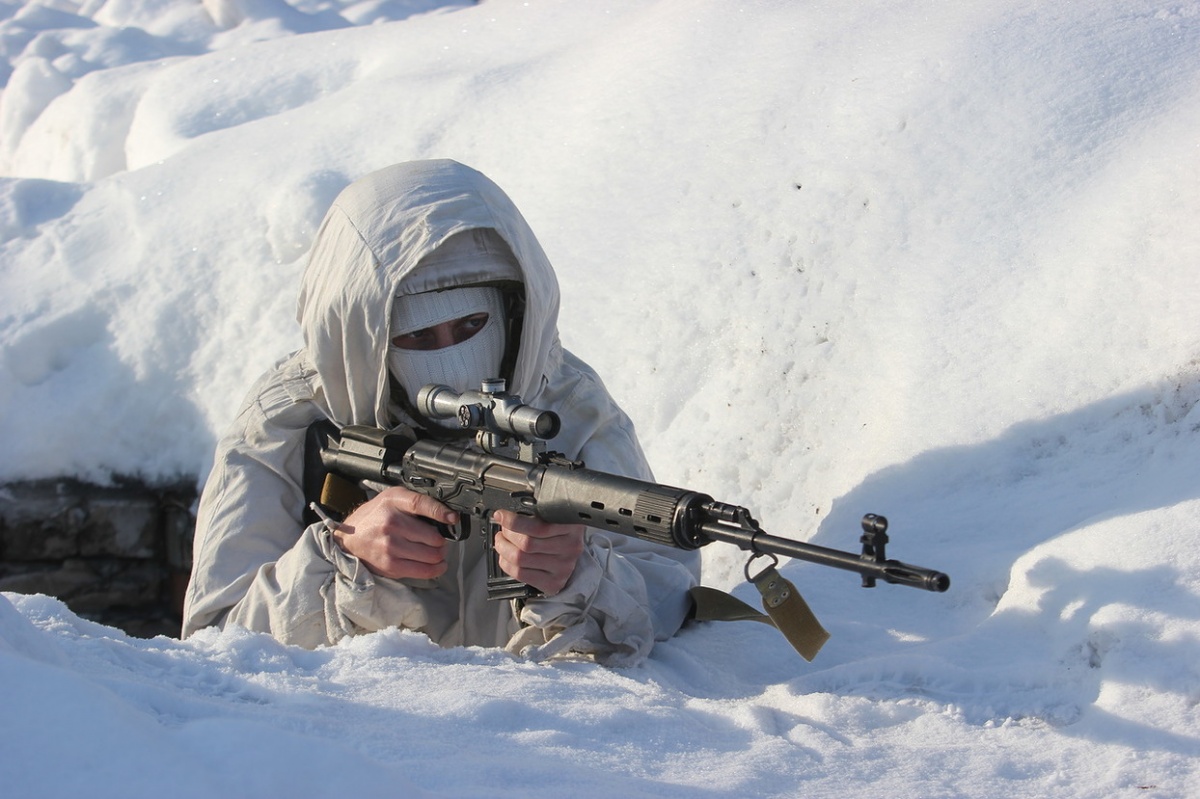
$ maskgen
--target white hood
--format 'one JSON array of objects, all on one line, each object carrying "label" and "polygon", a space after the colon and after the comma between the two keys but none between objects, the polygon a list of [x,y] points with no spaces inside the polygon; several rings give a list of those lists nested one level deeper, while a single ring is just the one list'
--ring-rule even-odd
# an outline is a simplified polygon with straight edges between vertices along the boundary
[{"label": "white hood", "polygon": [[[337,423],[390,427],[387,348],[393,297],[456,286],[518,281],[525,287],[526,310],[519,351],[509,389],[529,403],[536,402],[548,380],[559,368],[562,358],[557,331],[559,288],[552,267],[527,223],[507,195],[482,173],[448,159],[405,163],[382,169],[352,183],[333,203],[317,233],[301,287],[297,316],[327,415]],[[477,228],[493,228],[510,247],[519,265],[519,273],[494,267],[484,272],[465,264],[456,269],[422,270],[420,261],[456,233]]]}]

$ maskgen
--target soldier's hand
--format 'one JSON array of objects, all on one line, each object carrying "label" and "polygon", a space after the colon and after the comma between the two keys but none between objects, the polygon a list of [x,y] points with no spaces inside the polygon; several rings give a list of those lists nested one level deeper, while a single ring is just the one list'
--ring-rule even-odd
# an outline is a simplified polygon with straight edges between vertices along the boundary
[{"label": "soldier's hand", "polygon": [[371,572],[389,578],[435,579],[446,571],[446,540],[431,522],[454,523],[458,514],[431,498],[399,486],[388,488],[356,509],[338,526],[333,535],[342,549],[360,559]]},{"label": "soldier's hand", "polygon": [[512,577],[537,588],[549,596],[560,592],[574,572],[578,560],[584,548],[584,526],[552,524],[507,510],[496,512],[491,519],[501,527],[495,535],[494,544],[501,569]]}]

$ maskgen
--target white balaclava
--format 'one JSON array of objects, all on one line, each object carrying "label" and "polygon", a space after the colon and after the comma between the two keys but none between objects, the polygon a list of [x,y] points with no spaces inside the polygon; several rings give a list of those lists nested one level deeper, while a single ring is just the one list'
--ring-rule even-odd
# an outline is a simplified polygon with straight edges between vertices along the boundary
[{"label": "white balaclava", "polygon": [[415,405],[417,392],[424,386],[431,383],[446,385],[456,391],[478,390],[483,379],[498,377],[506,342],[502,292],[496,287],[463,287],[397,297],[394,304],[390,333],[393,337],[481,313],[488,313],[486,325],[470,338],[457,344],[435,350],[409,350],[389,345],[389,369],[404,388],[410,401]]}]

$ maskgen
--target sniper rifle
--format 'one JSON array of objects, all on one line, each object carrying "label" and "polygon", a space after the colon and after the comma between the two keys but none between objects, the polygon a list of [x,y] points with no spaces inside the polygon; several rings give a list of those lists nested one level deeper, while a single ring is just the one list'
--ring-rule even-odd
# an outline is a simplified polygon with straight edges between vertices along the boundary
[{"label": "sniper rifle", "polygon": [[[784,628],[772,610],[800,596],[775,570],[779,555],[861,574],[863,587],[874,587],[878,581],[936,592],[946,592],[951,581],[945,573],[886,558],[887,519],[870,513],[862,518],[861,553],[843,551],[767,534],[746,508],[714,500],[708,494],[589,469],[581,462],[547,450],[545,442],[557,435],[562,425],[557,414],[527,405],[498,378],[484,381],[480,390],[458,393],[444,385],[427,385],[417,395],[417,410],[431,420],[457,418],[460,427],[475,431],[474,440],[438,440],[405,427],[391,432],[367,426],[346,426],[336,434],[328,428],[317,443],[323,468],[344,478],[398,485],[432,497],[459,513],[457,524],[438,526],[446,538],[460,542],[475,534],[482,540],[488,562],[488,599],[522,599],[538,595],[538,590],[503,573],[493,547],[495,529],[490,517],[501,508],[560,524],[580,524],[690,551],[717,541],[733,544],[751,554],[745,574],[764,594],[764,606],[780,630]],[[772,565],[756,578],[750,575],[750,563],[761,556],[772,557]],[[800,612],[811,615],[805,605]]]}]

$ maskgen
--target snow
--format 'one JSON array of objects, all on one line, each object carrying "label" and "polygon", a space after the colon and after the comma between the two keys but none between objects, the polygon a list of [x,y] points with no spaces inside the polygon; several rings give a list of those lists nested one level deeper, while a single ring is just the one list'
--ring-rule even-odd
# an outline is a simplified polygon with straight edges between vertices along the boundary
[{"label": "snow", "polygon": [[[0,595],[0,783],[6,796],[206,796],[1181,797],[1200,796],[1200,556],[1195,545],[1200,471],[1200,3],[1183,0],[795,2],[492,0],[476,5],[420,0],[45,0],[0,5],[0,335],[0,481],[62,476],[200,480],[251,379],[299,343],[293,303],[308,244],[330,199],[353,178],[399,160],[449,156],[481,169],[514,196],[560,272],[563,342],[595,366],[635,420],[658,479],[751,507],[769,532],[854,550],[862,513],[889,516],[894,557],[950,573],[954,585],[941,596],[887,585],[863,591],[853,575],[790,561],[784,567],[834,638],[810,665],[769,628],[751,623],[692,625],[636,669],[614,670],[584,663],[533,664],[487,649],[438,649],[421,635],[390,630],[309,653],[239,630],[142,641],[80,618],[48,596]],[[705,548],[706,582],[756,602],[734,547]]]}]

